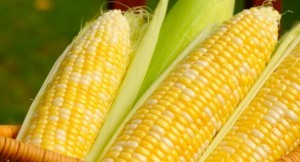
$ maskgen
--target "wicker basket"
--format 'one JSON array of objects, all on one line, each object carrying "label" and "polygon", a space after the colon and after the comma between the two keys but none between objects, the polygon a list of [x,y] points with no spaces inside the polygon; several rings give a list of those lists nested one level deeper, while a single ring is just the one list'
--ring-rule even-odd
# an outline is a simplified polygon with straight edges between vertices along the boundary
[{"label": "wicker basket", "polygon": [[65,156],[50,150],[43,149],[32,144],[18,141],[16,140],[15,139],[20,128],[20,126],[12,125],[0,125],[0,162],[4,162],[8,161],[13,162],[19,161],[22,162],[83,162],[83,160],[78,159]]},{"label": "wicker basket", "polygon": [[[8,161],[13,162],[17,161],[24,162],[24,161],[29,162],[83,162],[83,160],[69,157],[60,154],[49,150],[43,149],[32,144],[28,143],[26,143],[15,140],[15,138],[20,128],[20,126],[12,125],[0,125],[0,162],[4,162]],[[300,162],[300,145],[297,149],[285,156],[281,158],[278,162]]]}]

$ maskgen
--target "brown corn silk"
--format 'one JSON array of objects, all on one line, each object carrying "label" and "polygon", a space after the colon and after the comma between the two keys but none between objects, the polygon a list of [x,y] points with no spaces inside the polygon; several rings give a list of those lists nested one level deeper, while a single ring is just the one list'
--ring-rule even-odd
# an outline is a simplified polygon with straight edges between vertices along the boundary
[{"label": "brown corn silk", "polygon": [[224,23],[218,30],[198,47],[194,52],[189,55],[173,70],[153,93],[132,115],[105,153],[102,160],[107,162],[117,160],[144,161],[148,160],[153,161],[185,161],[198,160],[201,155],[210,142],[246,94],[266,65],[277,41],[278,22],[281,17],[272,7],[259,7],[243,11]]}]

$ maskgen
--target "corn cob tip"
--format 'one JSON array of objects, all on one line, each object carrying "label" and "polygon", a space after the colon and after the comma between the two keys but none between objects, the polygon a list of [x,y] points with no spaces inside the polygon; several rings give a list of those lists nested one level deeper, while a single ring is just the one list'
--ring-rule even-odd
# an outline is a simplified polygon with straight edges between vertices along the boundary
[{"label": "corn cob tip", "polygon": [[145,29],[147,28],[148,22],[149,22],[151,18],[151,14],[148,11],[146,7],[142,6],[139,7],[131,8],[130,9],[129,7],[127,11],[123,11],[116,9],[107,11],[102,13],[102,16],[100,16],[96,19],[101,19],[101,17],[107,16],[108,18],[113,19],[115,19],[112,17],[118,17],[124,19],[122,20],[116,21],[116,23],[123,23],[120,21],[126,21],[126,23],[128,24],[124,25],[129,27],[129,34],[131,45],[131,47],[132,51],[133,51],[142,37]]},{"label": "corn cob tip", "polygon": [[[128,22],[124,16],[123,15],[121,10],[114,9],[116,10],[109,10],[105,12],[103,12],[95,18],[89,22],[86,23],[84,27],[80,30],[78,34],[75,38],[74,41],[76,41],[80,39],[85,35],[86,35],[88,30],[94,30],[99,29],[99,25],[101,22],[105,22],[105,26],[111,25],[110,24],[110,22],[114,22],[114,25],[118,26],[119,24],[123,24],[124,29],[122,30],[129,30]],[[103,25],[100,29],[104,29]]]},{"label": "corn cob tip", "polygon": [[122,11],[117,9],[105,11],[101,13],[102,14],[90,22],[88,22],[85,26],[79,33],[77,37],[75,37],[75,41],[79,39],[85,34],[87,30],[96,29],[100,22],[102,18],[103,19],[109,21],[109,20],[113,20],[114,25],[112,25],[118,27],[118,24],[123,24],[123,31],[125,34],[128,30],[129,31],[131,46],[131,48],[133,48],[138,40],[140,38],[148,23],[150,21],[151,15],[147,10],[145,7],[135,7],[137,8],[133,8],[126,10],[128,11]]},{"label": "corn cob tip", "polygon": [[268,21],[268,17],[272,17],[273,16],[277,21],[279,23],[281,18],[281,14],[275,9],[271,6],[264,6],[260,7],[256,7],[259,9],[264,13],[263,16],[267,16],[263,18],[266,18]]},{"label": "corn cob tip", "polygon": [[281,18],[281,14],[271,6],[269,6],[261,5],[263,6],[253,7],[244,11],[247,14],[251,14],[248,12],[253,12],[255,17],[259,19],[260,20],[265,20],[266,22],[267,23],[275,21],[277,22],[277,24],[278,26]]},{"label": "corn cob tip", "polygon": [[[272,37],[273,41],[278,41],[278,31],[280,23],[281,16],[277,10],[270,6],[259,6],[257,7],[253,7],[249,9],[246,9],[241,12],[235,16],[236,17],[232,19],[235,21],[239,20],[247,15],[249,15],[249,20],[252,21],[259,22],[262,24],[261,27],[256,26],[258,25],[253,26],[255,29],[260,28],[265,28],[270,33],[274,33]],[[267,36],[268,33],[265,32],[265,30],[260,30],[259,33],[262,36]]]}]

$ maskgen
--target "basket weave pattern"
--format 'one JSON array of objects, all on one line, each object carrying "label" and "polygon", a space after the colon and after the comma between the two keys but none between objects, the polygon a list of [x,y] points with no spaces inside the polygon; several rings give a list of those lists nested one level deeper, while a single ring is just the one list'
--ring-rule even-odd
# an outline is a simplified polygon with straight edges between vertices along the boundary
[{"label": "basket weave pattern", "polygon": [[[83,160],[79,159],[71,158],[52,151],[41,148],[29,143],[21,142],[14,139],[17,135],[20,128],[20,126],[14,125],[0,125],[0,162],[8,162],[6,161],[14,162],[21,161],[32,162],[36,162],[40,161],[45,162],[84,162]],[[284,156],[279,160],[276,162],[300,162],[300,146],[292,152],[287,155]]]},{"label": "basket weave pattern", "polygon": [[30,162],[79,162],[83,162],[82,160],[69,157],[60,154],[53,151],[47,150],[36,146],[32,144],[19,141],[15,140],[15,138],[17,135],[20,128],[20,126],[8,125],[0,125],[0,162],[8,162],[6,161],[15,162],[19,161],[25,162],[23,161]]}]

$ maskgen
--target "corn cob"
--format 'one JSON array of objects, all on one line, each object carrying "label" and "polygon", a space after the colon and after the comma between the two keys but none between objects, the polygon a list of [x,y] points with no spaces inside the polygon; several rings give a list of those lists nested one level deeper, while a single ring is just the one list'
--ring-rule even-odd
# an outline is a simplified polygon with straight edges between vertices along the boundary
[{"label": "corn cob", "polygon": [[129,62],[132,49],[132,45],[130,25],[126,17],[119,10],[113,10],[105,13],[92,22],[83,29],[79,35],[67,49],[54,66],[47,79],[44,83],[45,87],[41,89],[38,95],[31,106],[22,128],[18,137],[19,140],[35,144],[45,149],[52,150],[71,157],[81,158],[86,155],[94,141],[99,131],[124,75]]},{"label": "corn cob", "polygon": [[299,117],[300,111],[300,54],[300,43],[287,58],[282,62],[278,68],[270,77],[264,86],[241,116],[234,126],[208,158],[207,161],[237,161],[241,160],[258,161],[274,161],[278,159],[283,155],[294,149],[300,144],[300,121]]},{"label": "corn cob", "polygon": [[106,150],[102,160],[105,161],[121,160],[130,161],[185,161],[197,160],[215,135],[242,99],[263,69],[268,61],[277,39],[278,22],[281,16],[270,7],[261,7],[243,11],[224,23],[218,30],[198,47],[196,51],[187,56],[166,78],[147,100],[144,104],[139,107],[133,109],[132,115],[126,123],[119,133],[116,138]]}]

